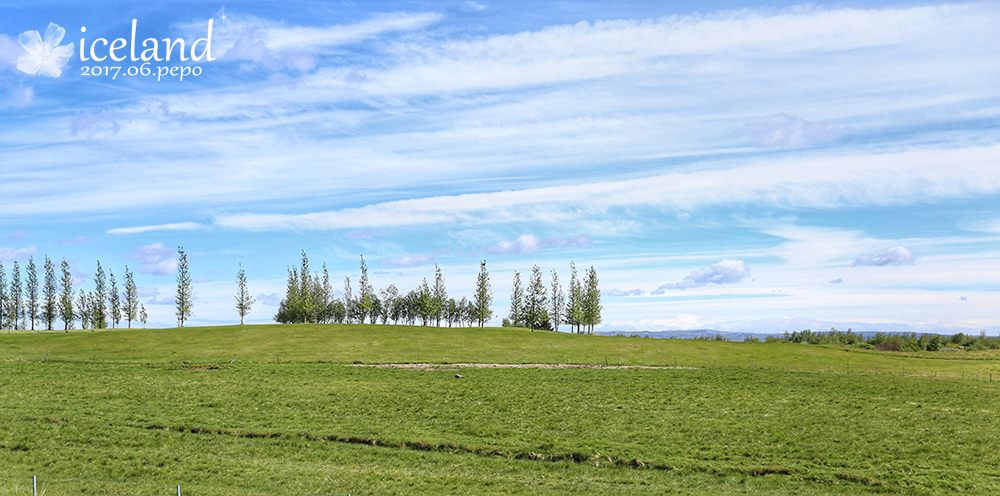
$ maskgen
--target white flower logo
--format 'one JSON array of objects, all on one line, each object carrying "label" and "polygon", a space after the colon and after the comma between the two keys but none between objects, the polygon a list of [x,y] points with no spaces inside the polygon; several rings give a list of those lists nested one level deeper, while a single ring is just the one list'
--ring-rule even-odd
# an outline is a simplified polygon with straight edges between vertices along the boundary
[{"label": "white flower logo", "polygon": [[51,22],[45,32],[44,41],[38,31],[27,31],[19,35],[18,42],[29,54],[20,57],[16,63],[17,68],[26,73],[34,75],[39,74],[50,77],[59,77],[62,72],[60,68],[65,65],[74,52],[74,44],[58,46],[65,34],[65,29]]}]

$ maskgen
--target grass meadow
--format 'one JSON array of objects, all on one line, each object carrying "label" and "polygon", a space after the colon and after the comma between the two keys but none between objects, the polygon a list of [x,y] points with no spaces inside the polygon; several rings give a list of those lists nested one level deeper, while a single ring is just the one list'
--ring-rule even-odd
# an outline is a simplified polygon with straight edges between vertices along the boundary
[{"label": "grass meadow", "polygon": [[[812,345],[672,340],[570,335],[512,329],[459,329],[334,325],[271,325],[151,330],[4,334],[0,343],[0,495],[31,494],[31,474],[39,477],[39,494],[175,494],[177,484],[188,494],[721,494],[997,493],[1000,489],[1000,454],[998,450],[1000,383],[988,380],[1000,357],[996,352],[887,353]],[[597,364],[599,368],[473,368],[455,363]],[[431,367],[379,367],[374,364],[433,362]],[[624,365],[654,368],[616,368],[619,355]]]}]

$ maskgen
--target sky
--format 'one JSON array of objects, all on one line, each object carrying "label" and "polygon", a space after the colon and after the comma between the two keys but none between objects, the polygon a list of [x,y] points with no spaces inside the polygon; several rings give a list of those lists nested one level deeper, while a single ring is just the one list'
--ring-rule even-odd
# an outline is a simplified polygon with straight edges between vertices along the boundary
[{"label": "sky", "polygon": [[242,265],[257,301],[246,322],[272,323],[288,272],[305,251],[314,270],[326,264],[338,287],[346,275],[356,287],[363,255],[375,287],[415,288],[440,265],[450,296],[472,295],[480,261],[487,260],[494,297],[495,325],[507,314],[513,272],[528,276],[534,264],[568,284],[571,266],[597,269],[602,291],[602,331],[694,329],[751,332],[838,328],[859,331],[1000,333],[1000,28],[1000,4],[886,1],[794,2],[327,2],[323,1],[147,2],[41,0],[0,4],[0,258],[9,276],[14,261],[68,260],[80,288],[91,289],[97,262],[121,279],[126,266],[135,273],[151,327],[173,327],[178,246],[188,254],[194,293],[192,325],[237,324],[236,273]]}]

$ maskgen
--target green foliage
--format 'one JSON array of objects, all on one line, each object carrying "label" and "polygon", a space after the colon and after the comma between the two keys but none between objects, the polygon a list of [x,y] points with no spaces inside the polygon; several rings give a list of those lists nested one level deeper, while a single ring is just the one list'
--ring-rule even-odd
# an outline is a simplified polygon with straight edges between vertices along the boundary
[{"label": "green foliage", "polygon": [[241,320],[239,321],[242,326],[244,323],[245,316],[249,314],[255,301],[248,289],[245,269],[240,264],[237,276],[237,293],[235,297],[237,301],[236,307]]},{"label": "green foliage", "polygon": [[125,269],[125,280],[123,308],[123,315],[128,324],[128,328],[131,328],[132,321],[138,319],[138,308],[139,304],[138,297],[138,291],[133,274],[126,264]]},{"label": "green foliage", "polygon": [[175,303],[175,312],[178,323],[178,327],[184,327],[184,323],[192,314],[193,300],[192,302],[193,295],[191,285],[191,279],[186,255],[182,247],[178,247],[178,261],[177,284]]},{"label": "green foliage", "polygon": [[45,275],[43,291],[42,310],[42,320],[45,322],[46,330],[52,330],[58,317],[58,286],[54,264],[46,254],[44,266]]},{"label": "green foliage", "polygon": [[7,316],[7,329],[25,329],[22,321],[23,309],[23,290],[21,281],[20,268],[17,260],[12,262],[11,279],[8,293],[6,314]]},{"label": "green foliage", "polygon": [[542,279],[542,271],[538,265],[534,265],[527,292],[525,297],[524,312],[524,322],[528,328],[532,330],[537,329],[550,330],[551,326],[548,313],[548,300],[547,291]]},{"label": "green foliage", "polygon": [[846,333],[831,327],[829,332],[813,332],[809,330],[804,330],[800,332],[784,332],[784,340],[794,343],[800,343],[830,345],[842,345],[860,349],[876,349],[877,345],[890,344],[896,345],[888,348],[911,352],[928,351],[938,351],[945,348],[966,349],[974,351],[992,349],[1000,349],[1000,337],[988,337],[983,330],[978,337],[958,333],[949,337],[936,334],[896,333],[889,333],[879,332],[866,339],[863,335],[853,333],[850,328]]},{"label": "green foliage", "polygon": [[34,331],[36,322],[39,317],[40,304],[39,295],[39,283],[37,275],[37,268],[34,262],[33,257],[29,257],[29,262],[27,268],[27,281],[26,288],[25,313],[27,321],[30,322],[30,330]]},{"label": "green foliage", "polygon": [[[89,322],[90,329],[103,329],[107,327],[107,314],[106,307],[107,295],[106,276],[100,262],[98,260],[94,278],[94,291],[88,296],[87,309],[87,314]],[[183,328],[183,321],[179,315],[181,326]],[[180,285],[178,285],[178,293],[180,293]],[[181,303],[178,303],[178,308],[180,308]],[[180,274],[177,279],[180,281]]]},{"label": "green foliage", "polygon": [[515,271],[512,285],[512,289],[510,301],[510,310],[508,318],[511,324],[516,327],[523,327],[525,319],[525,309],[524,292],[519,271]]},{"label": "green foliage", "polygon": [[61,291],[59,304],[60,312],[60,316],[64,324],[64,330],[68,331],[74,328],[75,313],[73,307],[74,303],[73,296],[73,279],[69,264],[64,258],[61,263]]},{"label": "green foliage", "polygon": [[121,299],[119,294],[116,280],[112,271],[109,270],[110,291],[108,296],[108,307],[113,328],[117,328],[121,318],[121,314],[122,310],[121,305]]},{"label": "green foliage", "polygon": [[474,309],[473,320],[477,322],[481,329],[489,322],[493,315],[492,306],[493,299],[489,276],[486,267],[486,261],[482,260],[480,267],[480,272],[477,277],[476,290],[474,298]]}]

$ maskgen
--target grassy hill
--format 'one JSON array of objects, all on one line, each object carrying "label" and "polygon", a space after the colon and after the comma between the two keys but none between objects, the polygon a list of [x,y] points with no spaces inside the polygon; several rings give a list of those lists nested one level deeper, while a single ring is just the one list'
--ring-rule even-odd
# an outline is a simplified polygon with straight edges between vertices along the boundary
[{"label": "grassy hill", "polygon": [[[568,335],[512,329],[446,329],[381,326],[257,326],[60,333],[13,333],[0,338],[0,495],[30,494],[30,475],[37,475],[45,494],[172,494],[177,484],[188,494],[664,494],[721,494],[996,493],[1000,488],[1000,455],[996,450],[1000,385],[987,380],[999,357],[990,352],[897,354],[808,345],[674,340]],[[627,365],[654,365],[666,368],[455,368],[456,362],[522,363],[616,363],[619,354]],[[437,367],[391,368],[359,366],[353,363],[411,363],[415,360]]]},{"label": "grassy hill", "polygon": [[977,374],[982,378],[995,371],[1000,379],[1000,351],[900,353],[871,351],[853,348],[783,343],[755,343],[581,335],[505,328],[446,328],[405,326],[300,324],[296,325],[260,325],[129,330],[115,330],[0,334],[0,360],[44,360],[57,361],[165,363],[227,363],[235,357],[238,362],[268,363],[280,361],[354,363],[484,363],[610,364],[664,366],[703,367],[737,367],[849,373],[885,373],[962,378]]}]

